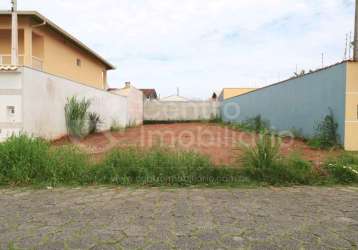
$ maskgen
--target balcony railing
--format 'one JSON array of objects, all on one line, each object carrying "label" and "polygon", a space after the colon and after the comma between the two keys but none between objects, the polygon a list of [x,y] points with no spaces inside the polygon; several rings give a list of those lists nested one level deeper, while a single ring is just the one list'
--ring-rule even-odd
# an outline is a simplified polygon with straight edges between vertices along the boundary
[{"label": "balcony railing", "polygon": [[[5,54],[0,54],[0,65],[11,65],[11,55]],[[19,55],[18,58],[18,63],[19,65],[23,65],[24,61],[24,57],[23,55]]]},{"label": "balcony railing", "polygon": [[[32,59],[32,66],[34,69],[41,70],[42,72],[43,68],[43,59],[33,56]],[[11,55],[4,54],[0,54],[0,65],[11,65]],[[24,65],[24,55],[19,55],[18,58],[18,65],[20,65],[20,66]]]}]

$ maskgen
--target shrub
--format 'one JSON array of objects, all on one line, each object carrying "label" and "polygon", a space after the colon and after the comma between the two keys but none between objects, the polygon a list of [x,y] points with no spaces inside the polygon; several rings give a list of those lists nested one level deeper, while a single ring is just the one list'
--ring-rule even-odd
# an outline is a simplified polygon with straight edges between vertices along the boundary
[{"label": "shrub", "polygon": [[346,153],[345,153],[333,160],[329,160],[325,165],[325,169],[328,173],[335,183],[348,184],[354,183],[358,183],[358,157],[352,154]]},{"label": "shrub", "polygon": [[311,164],[303,160],[297,156],[291,156],[288,158],[281,157],[279,153],[280,144],[277,137],[266,135],[260,136],[260,137],[255,146],[246,148],[244,150],[244,155],[241,162],[243,166],[241,173],[253,180],[261,182],[265,182],[273,185],[282,184],[309,184],[314,178],[314,173]]},{"label": "shrub", "polygon": [[92,112],[88,114],[89,122],[89,134],[93,134],[97,132],[98,132],[99,127],[102,122],[101,118],[100,117],[97,113]]},{"label": "shrub", "polygon": [[335,119],[332,109],[329,109],[330,114],[326,116],[322,122],[318,124],[316,128],[315,127],[316,132],[314,137],[310,140],[309,141],[309,145],[314,148],[325,149],[327,149],[335,147],[339,145],[338,126],[338,124]]},{"label": "shrub", "polygon": [[87,113],[91,103],[90,101],[84,98],[81,100],[77,100],[77,97],[73,96],[73,97],[67,99],[67,102],[65,106],[65,112],[66,124],[68,132],[70,135],[76,137],[81,138],[87,135],[88,130],[87,123],[88,113]]},{"label": "shrub", "polygon": [[228,124],[233,129],[238,130],[242,130],[251,132],[262,133],[266,133],[270,132],[270,123],[269,121],[262,118],[261,115],[258,115],[252,118],[249,118],[241,122]]}]

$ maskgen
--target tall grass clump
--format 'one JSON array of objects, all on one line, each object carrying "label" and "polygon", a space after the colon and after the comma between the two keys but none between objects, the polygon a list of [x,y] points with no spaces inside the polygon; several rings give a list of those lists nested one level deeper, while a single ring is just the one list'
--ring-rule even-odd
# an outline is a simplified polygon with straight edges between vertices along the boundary
[{"label": "tall grass clump", "polygon": [[49,146],[47,142],[43,140],[31,138],[25,135],[21,135],[17,137],[12,136],[5,142],[0,144],[0,176],[2,176],[1,184],[9,184],[22,185],[33,184],[35,179],[45,178],[44,174],[48,168],[50,163],[49,154]]},{"label": "tall grass clump", "polygon": [[264,182],[272,185],[293,184],[309,184],[313,180],[315,175],[312,167],[310,163],[305,161],[298,156],[292,156],[285,158],[280,155],[280,145],[279,138],[265,134],[260,136],[255,145],[250,147],[245,147],[243,157],[241,161],[242,168],[241,173],[253,180],[260,182]]},{"label": "tall grass clump", "polygon": [[329,114],[325,116],[324,120],[317,125],[315,129],[315,133],[314,137],[310,139],[308,143],[311,147],[315,148],[324,149],[328,149],[333,148],[339,146],[338,126],[339,126],[334,116],[333,111],[332,109],[329,109]]},{"label": "tall grass clump", "polygon": [[74,148],[70,147],[51,148],[50,144],[44,140],[37,138],[33,138],[26,135],[11,136],[6,142],[0,144],[0,184],[5,185],[51,185],[81,183],[85,181],[87,165],[87,157]]},{"label": "tall grass clump", "polygon": [[88,134],[88,128],[87,124],[88,116],[88,110],[91,104],[90,100],[88,100],[84,98],[82,100],[78,100],[77,97],[73,96],[73,97],[67,99],[67,102],[65,106],[65,112],[66,124],[68,132],[71,136],[79,138],[82,138]]}]

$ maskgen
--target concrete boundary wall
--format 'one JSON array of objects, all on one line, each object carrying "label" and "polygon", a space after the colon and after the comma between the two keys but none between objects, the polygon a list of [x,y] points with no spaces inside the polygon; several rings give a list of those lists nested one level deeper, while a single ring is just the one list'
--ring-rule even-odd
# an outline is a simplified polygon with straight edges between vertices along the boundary
[{"label": "concrete boundary wall", "polygon": [[144,101],[144,121],[193,121],[206,120],[211,119],[220,115],[218,102],[206,101],[177,102],[173,102],[149,101]]},{"label": "concrete boundary wall", "polygon": [[223,120],[233,122],[240,122],[246,119],[259,115],[270,121],[273,128],[280,131],[295,129],[301,131],[304,136],[311,136],[315,133],[314,128],[329,112],[330,107],[333,111],[334,115],[339,125],[339,133],[342,145],[344,144],[345,130],[345,103],[346,77],[347,63],[341,63],[316,72],[292,79],[260,89],[240,96],[231,98],[223,102],[221,106],[221,112]]},{"label": "concrete boundary wall", "polygon": [[[127,97],[110,93],[106,91],[94,88],[56,76],[22,66],[17,72],[5,73],[0,73],[0,87],[1,91],[0,100],[0,128],[2,132],[0,135],[0,140],[6,139],[9,135],[22,131],[34,136],[49,139],[55,139],[63,136],[67,134],[64,108],[68,97],[76,96],[80,99],[84,97],[91,100],[91,104],[90,111],[99,114],[103,122],[100,127],[101,131],[109,130],[114,121],[118,124],[124,127],[128,124],[128,101]],[[8,106],[15,106],[16,111],[14,115],[9,118],[6,108]],[[14,89],[21,92],[21,94],[12,93]]]}]

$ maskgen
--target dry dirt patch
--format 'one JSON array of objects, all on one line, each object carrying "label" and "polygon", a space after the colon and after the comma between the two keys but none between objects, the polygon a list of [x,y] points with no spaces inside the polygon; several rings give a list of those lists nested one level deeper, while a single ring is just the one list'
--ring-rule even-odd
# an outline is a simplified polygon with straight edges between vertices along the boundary
[{"label": "dry dirt patch", "polygon": [[[189,123],[185,124],[169,124],[147,125],[135,128],[131,128],[120,132],[109,132],[92,135],[81,141],[64,138],[55,142],[54,145],[75,144],[93,156],[100,157],[111,149],[121,147],[137,147],[146,149],[160,145],[179,149],[192,150],[201,153],[210,157],[215,164],[220,165],[226,165],[235,163],[242,153],[240,144],[252,145],[257,138],[257,135],[250,133],[238,131],[214,124],[196,123]],[[338,155],[339,151],[328,151],[314,150],[310,148],[301,140],[285,139],[282,144],[281,151],[284,155],[288,155],[294,152],[301,154],[304,158],[313,162],[318,165],[330,156]]]}]

